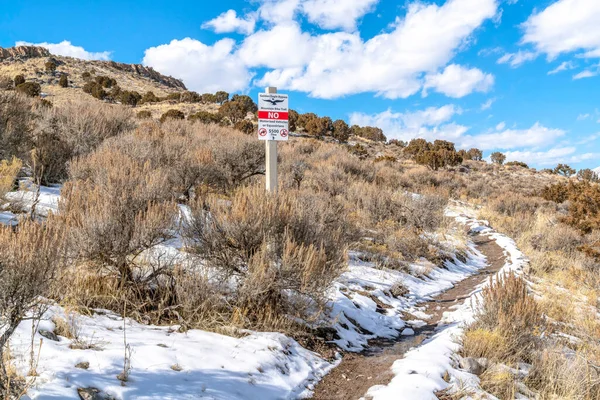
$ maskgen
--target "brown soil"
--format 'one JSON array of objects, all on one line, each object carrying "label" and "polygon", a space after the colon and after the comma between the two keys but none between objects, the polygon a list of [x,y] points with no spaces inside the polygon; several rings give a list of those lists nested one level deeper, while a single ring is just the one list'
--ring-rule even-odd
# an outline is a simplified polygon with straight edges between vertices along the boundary
[{"label": "brown soil", "polygon": [[345,353],[339,366],[333,370],[319,383],[314,392],[313,399],[322,400],[349,400],[362,398],[371,386],[388,384],[393,377],[391,366],[396,360],[401,359],[406,352],[412,348],[419,346],[423,341],[432,336],[445,312],[449,311],[472,293],[475,288],[501,269],[505,262],[505,258],[502,248],[497,245],[495,241],[486,236],[476,235],[473,240],[477,247],[487,258],[488,266],[476,274],[458,283],[452,288],[436,297],[432,301],[425,303],[428,314],[432,315],[428,325],[415,330],[415,336],[400,337],[395,340],[372,340],[368,349],[361,353]]}]

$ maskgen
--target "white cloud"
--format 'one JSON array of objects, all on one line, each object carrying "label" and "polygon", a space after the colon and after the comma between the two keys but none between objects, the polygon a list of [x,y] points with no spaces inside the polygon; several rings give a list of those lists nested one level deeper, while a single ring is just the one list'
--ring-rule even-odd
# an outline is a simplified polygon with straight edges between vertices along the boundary
[{"label": "white cloud", "polygon": [[506,126],[505,122],[503,122],[499,123],[496,127],[496,130],[501,131],[506,127]]},{"label": "white cloud", "polygon": [[426,95],[426,89],[431,88],[450,97],[459,98],[463,97],[475,91],[480,92],[487,92],[494,85],[494,79],[493,75],[484,73],[480,70],[476,68],[468,69],[459,65],[451,64],[446,67],[443,72],[433,75],[426,75],[425,82],[423,89],[423,94]]},{"label": "white cloud", "polygon": [[494,103],[496,99],[494,98],[490,98],[492,99],[489,99],[480,106],[480,110],[482,111],[490,109],[493,104]]},{"label": "white cloud", "polygon": [[497,60],[497,64],[504,64],[508,63],[511,67],[515,68],[519,66],[528,61],[532,61],[536,58],[538,54],[534,52],[520,50],[516,53],[507,53],[505,54]]},{"label": "white cloud", "polygon": [[296,22],[283,25],[277,25],[269,30],[261,30],[246,38],[242,43],[237,53],[237,55],[246,66],[251,67],[265,66],[271,68],[300,68],[309,63],[311,59],[317,50],[315,47],[316,44],[312,37],[307,33],[302,32],[300,27]]},{"label": "white cloud", "polygon": [[99,52],[92,52],[86,51],[83,47],[74,45],[69,41],[66,40],[59,43],[49,43],[45,42],[41,43],[33,43],[22,41],[17,41],[15,46],[39,46],[48,49],[52,54],[62,56],[72,57],[87,60],[109,60],[110,58],[111,52],[107,51]]},{"label": "white cloud", "polygon": [[183,79],[186,84],[190,89],[200,92],[215,92],[219,90],[232,91],[239,91],[247,88],[252,78],[252,74],[248,70],[232,52],[235,45],[234,41],[230,39],[223,39],[210,46],[190,38],[179,40],[174,40],[167,44],[147,49],[142,64],[150,66],[161,72]]},{"label": "white cloud", "polygon": [[534,45],[539,52],[546,53],[551,60],[562,53],[581,52],[587,57],[600,57],[600,7],[600,0],[558,0],[540,12],[532,15],[528,19],[523,25],[525,32],[522,42]]},{"label": "white cloud", "polygon": [[548,75],[550,75],[558,73],[562,71],[572,70],[572,69],[576,68],[576,67],[572,61],[564,61],[566,62],[562,62],[559,66],[552,70],[548,72]]},{"label": "white cloud", "polygon": [[237,32],[248,35],[254,32],[256,21],[255,15],[251,14],[243,18],[239,18],[235,10],[230,9],[214,19],[207,22],[202,25],[203,28],[212,28],[217,33],[222,33]]},{"label": "white cloud", "polygon": [[302,11],[307,17],[309,21],[324,29],[333,29],[340,28],[348,31],[352,31],[356,29],[356,21],[363,16],[374,9],[379,0],[304,0],[301,6]]},{"label": "white cloud", "polygon": [[562,147],[554,148],[544,151],[510,151],[505,153],[508,161],[523,161],[529,164],[534,164],[543,166],[556,165],[559,163],[576,163],[597,158],[600,154],[596,153],[589,153],[577,154],[577,148],[569,146],[570,147]]},{"label": "white cloud", "polygon": [[455,141],[459,138],[466,132],[468,128],[464,126],[450,122],[453,116],[462,113],[462,110],[452,105],[448,105],[437,108],[432,107],[419,111],[400,113],[396,113],[389,110],[376,114],[369,115],[362,113],[354,113],[350,115],[350,123],[365,126],[377,126],[381,128],[389,139],[393,139],[410,140],[414,138],[424,138],[428,140],[442,139]]},{"label": "white cloud", "polygon": [[548,128],[536,122],[531,128],[525,129],[506,129],[496,132],[465,136],[460,140],[460,147],[476,147],[483,150],[500,149],[533,148],[550,145],[555,142],[558,138],[564,135],[565,130]]},{"label": "white cloud", "polygon": [[584,114],[579,114],[577,118],[577,121],[580,121],[585,120],[591,117],[592,116],[588,113]]},{"label": "white cloud", "polygon": [[298,11],[300,4],[300,0],[262,0],[263,4],[259,8],[258,12],[261,19],[273,24],[281,24],[293,21],[295,15]]},{"label": "white cloud", "polygon": [[[279,60],[275,58],[266,67],[271,69],[257,83],[261,85],[272,85],[288,90],[307,92],[314,97],[333,98],[363,92],[373,92],[388,98],[405,98],[419,91],[423,83],[420,78],[420,74],[436,71],[445,66],[459,49],[467,43],[470,36],[485,20],[493,17],[497,10],[496,0],[448,0],[444,5],[411,3],[404,18],[398,18],[389,33],[383,33],[365,41],[356,33],[337,32],[303,38],[305,42],[295,42],[279,55],[283,59],[293,57],[297,47],[312,49],[311,57],[304,66],[278,67]],[[454,93],[451,89],[444,87],[447,92]]]},{"label": "white cloud", "polygon": [[597,76],[599,72],[597,71],[585,70],[573,76],[573,80],[577,80],[587,78],[593,77]]},{"label": "white cloud", "polygon": [[[350,0],[342,3],[329,0],[262,0],[256,14],[265,25],[262,29],[249,35],[240,43],[229,41],[208,45],[192,39],[176,40],[168,44],[148,49],[145,62],[162,72],[182,78],[189,87],[206,87],[212,78],[202,75],[194,63],[186,59],[188,52],[200,65],[200,70],[209,70],[217,75],[211,87],[224,83],[229,90],[243,90],[248,88],[249,77],[256,68],[264,69],[253,83],[258,86],[276,86],[283,90],[303,91],[314,97],[331,99],[353,94],[369,92],[392,99],[405,98],[418,92],[426,82],[424,76],[428,79],[428,87],[453,97],[461,97],[473,91],[487,91],[493,83],[493,76],[474,68],[470,69],[454,64],[445,68],[457,52],[465,48],[469,43],[474,31],[497,13],[497,0],[448,0],[442,5],[413,2],[408,5],[405,16],[397,18],[387,31],[364,41],[360,32],[347,32],[315,33],[303,32],[297,17],[304,12],[312,13],[316,23],[334,24],[332,20],[318,22],[319,10],[328,10],[335,2],[350,18],[353,22],[376,4],[376,0]],[[226,61],[224,68],[207,66],[208,62],[197,55]],[[233,73],[231,81],[224,78],[229,70]],[[307,8],[312,3],[312,12]]]}]

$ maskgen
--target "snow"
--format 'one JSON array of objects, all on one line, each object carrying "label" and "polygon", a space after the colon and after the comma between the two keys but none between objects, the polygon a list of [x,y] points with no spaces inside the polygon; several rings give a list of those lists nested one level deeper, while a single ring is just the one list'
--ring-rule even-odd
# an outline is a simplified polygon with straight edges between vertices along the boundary
[{"label": "snow", "polygon": [[[190,399],[194,398],[219,399],[282,399],[303,398],[310,394],[309,388],[334,366],[317,355],[303,348],[294,340],[278,333],[251,333],[247,336],[238,338],[197,330],[180,333],[171,327],[142,325],[126,318],[125,325],[127,343],[132,349],[130,378],[123,386],[116,377],[123,371],[124,353],[124,331],[123,318],[110,312],[104,312],[91,317],[76,316],[82,342],[95,345],[97,349],[78,350],[69,348],[74,341],[61,336],[59,342],[44,339],[37,369],[39,375],[28,395],[33,399],[78,399],[77,388],[95,387],[118,399]],[[17,362],[20,373],[26,374],[29,368],[29,351],[31,343],[31,321],[20,324],[11,345],[12,353],[23,355]],[[51,317],[67,318],[62,308],[54,306],[47,313],[39,328],[52,331],[54,327]],[[73,367],[79,362],[89,362],[88,370]],[[34,340],[37,355],[37,345],[42,337],[37,333]]]},{"label": "snow", "polygon": [[[122,317],[109,312],[103,312],[88,316],[76,316],[83,340],[98,345],[98,349],[73,349],[69,347],[74,340],[61,337],[59,342],[44,339],[39,357],[38,376],[28,394],[31,399],[78,399],[77,387],[96,387],[118,399],[187,399],[196,398],[219,399],[290,399],[310,396],[312,387],[338,362],[330,363],[283,334],[250,332],[239,338],[198,330],[181,333],[174,327],[143,325],[125,318],[126,343],[132,348],[130,380],[123,386],[116,376],[122,372],[125,350]],[[421,304],[486,266],[485,258],[470,241],[465,247],[457,240],[449,236],[441,241],[454,254],[460,246],[466,256],[466,263],[455,257],[445,262],[443,268],[422,259],[408,267],[414,273],[377,268],[374,264],[362,261],[357,253],[350,253],[349,269],[337,279],[329,293],[329,311],[324,322],[336,330],[339,337],[333,341],[341,348],[350,351],[363,351],[370,339],[378,337],[392,339],[402,335],[414,334],[414,329],[424,326],[430,317]],[[433,392],[449,386],[441,377],[445,371],[450,371],[453,384],[459,380],[476,385],[478,378],[452,368],[452,357],[458,346],[453,339],[462,332],[462,326],[472,318],[472,311],[466,304],[445,316],[449,325],[420,347],[410,352],[393,366],[394,380],[387,386],[373,387],[370,392],[376,399],[401,398],[423,399],[434,398]],[[492,235],[507,252],[510,260],[505,269],[519,269],[518,264],[525,259],[510,239],[492,232],[486,224],[465,215],[465,211],[456,206],[448,215],[482,233]],[[20,373],[27,375],[31,341],[31,321],[24,321],[9,343]],[[60,187],[42,187],[37,211],[42,215],[57,210]],[[148,252],[147,257],[169,254],[175,257],[184,257],[181,240],[176,238]],[[52,317],[66,318],[64,309],[54,304],[46,314],[39,329],[55,330]],[[35,191],[21,191],[10,194],[12,200],[21,200],[25,207],[30,207]],[[399,282],[409,291],[405,296],[394,297],[390,291]],[[74,366],[84,360],[91,364],[87,371]],[[189,218],[189,211],[184,206],[180,210],[180,219]],[[13,215],[1,213],[0,222],[11,221]],[[38,344],[41,336],[37,332],[33,342]],[[405,321],[408,314],[414,319]]]},{"label": "snow", "polygon": [[[450,388],[462,388],[469,389],[474,393],[481,393],[477,376],[455,368],[457,353],[460,347],[457,339],[461,337],[465,326],[473,321],[476,304],[482,290],[489,282],[482,283],[455,311],[444,314],[441,326],[433,337],[427,340],[420,346],[406,353],[403,359],[397,360],[392,367],[394,377],[388,385],[375,386],[369,389],[368,394],[373,400],[424,399],[438,399],[434,392]],[[454,217],[469,226],[473,230],[496,240],[497,244],[503,249],[506,257],[506,262],[495,278],[509,272],[521,273],[529,261],[517,247],[513,240],[492,230],[485,221],[477,220],[473,217],[466,214],[467,209],[457,204],[447,214]],[[446,382],[443,377],[447,371],[450,377],[450,382]]]}]

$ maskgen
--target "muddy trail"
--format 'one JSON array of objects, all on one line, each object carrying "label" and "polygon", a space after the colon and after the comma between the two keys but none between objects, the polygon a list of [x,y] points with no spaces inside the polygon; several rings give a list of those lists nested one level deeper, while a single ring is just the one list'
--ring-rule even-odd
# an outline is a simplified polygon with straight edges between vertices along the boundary
[{"label": "muddy trail", "polygon": [[484,235],[474,235],[472,239],[478,250],[487,257],[488,266],[475,275],[455,284],[453,288],[440,294],[431,301],[421,304],[428,308],[424,311],[432,316],[428,325],[414,329],[416,335],[400,337],[395,340],[374,340],[370,342],[369,348],[361,353],[345,353],[339,366],[333,370],[317,385],[312,398],[319,400],[350,400],[363,398],[370,387],[377,385],[387,385],[393,377],[391,366],[397,360],[402,358],[407,351],[418,346],[425,340],[433,335],[444,313],[463,302],[473,291],[480,284],[499,271],[505,263],[505,258],[502,248],[492,239]]}]

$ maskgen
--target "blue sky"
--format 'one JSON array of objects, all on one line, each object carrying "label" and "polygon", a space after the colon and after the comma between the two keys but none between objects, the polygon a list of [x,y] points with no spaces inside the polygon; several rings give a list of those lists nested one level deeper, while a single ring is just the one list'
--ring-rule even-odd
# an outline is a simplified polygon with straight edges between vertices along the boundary
[{"label": "blue sky", "polygon": [[21,42],[44,44],[57,54],[147,64],[166,74],[182,78],[189,88],[200,92],[224,90],[255,95],[268,84],[291,94],[290,106],[301,112],[314,112],[355,123],[381,126],[389,138],[441,138],[453,141],[461,147],[480,147],[488,154],[495,149],[506,153],[509,159],[523,161],[537,167],[548,167],[564,161],[578,168],[600,166],[600,0],[426,0],[422,1],[364,0],[224,0],[220,2],[177,1],[0,1],[0,46],[9,47]]}]

